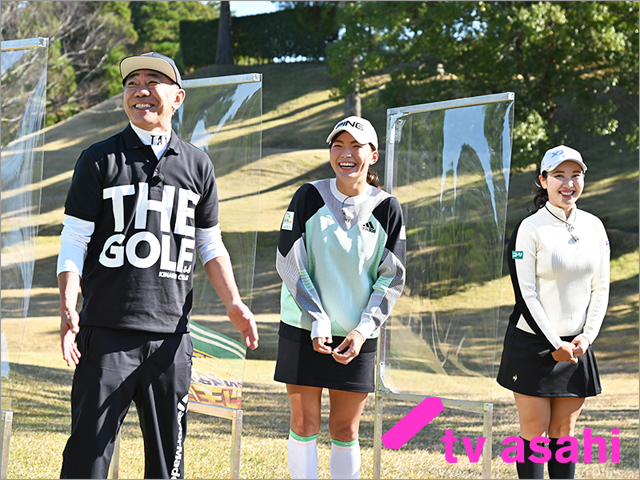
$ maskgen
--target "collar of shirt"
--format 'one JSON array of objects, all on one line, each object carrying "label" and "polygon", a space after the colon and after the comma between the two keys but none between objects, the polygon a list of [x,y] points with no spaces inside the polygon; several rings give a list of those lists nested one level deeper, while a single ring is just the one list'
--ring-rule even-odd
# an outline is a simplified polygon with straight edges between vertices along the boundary
[{"label": "collar of shirt", "polygon": [[572,223],[575,221],[577,213],[578,208],[575,203],[570,214],[567,218],[563,208],[554,206],[547,200],[546,206],[550,212],[560,219],[567,222]]},{"label": "collar of shirt", "polygon": [[150,132],[142,129],[136,126],[132,123],[130,123],[132,128],[144,145],[150,145],[159,160],[163,156],[168,146],[171,135],[171,129],[165,132]]},{"label": "collar of shirt", "polygon": [[330,188],[333,195],[337,200],[343,203],[343,205],[356,205],[363,202],[370,196],[372,189],[373,189],[371,185],[367,185],[367,189],[362,194],[355,196],[348,196],[339,191],[337,187],[337,183],[335,178],[330,178]]}]

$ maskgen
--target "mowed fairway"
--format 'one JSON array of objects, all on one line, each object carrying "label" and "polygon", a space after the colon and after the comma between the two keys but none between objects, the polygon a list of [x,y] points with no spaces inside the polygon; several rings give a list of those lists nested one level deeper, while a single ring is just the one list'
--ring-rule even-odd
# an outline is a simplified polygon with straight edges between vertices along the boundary
[{"label": "mowed fairway", "polygon": [[[302,183],[332,175],[324,141],[329,130],[342,115],[342,104],[329,99],[331,83],[322,66],[293,64],[249,67],[212,67],[196,73],[201,77],[256,71],[264,73],[263,102],[263,137],[255,277],[251,304],[260,328],[260,348],[249,353],[245,368],[243,402],[244,417],[240,476],[244,478],[288,478],[287,460],[288,406],[284,386],[272,381],[277,342],[280,283],[274,265],[279,226],[291,196]],[[63,449],[70,430],[70,394],[73,371],[61,359],[59,344],[59,309],[55,272],[64,201],[75,163],[82,149],[121,130],[128,122],[116,97],[47,130],[41,211],[31,303],[27,320],[3,319],[3,329],[24,337],[21,355],[11,358],[14,377],[1,386],[10,391],[14,418],[8,478],[58,478]],[[603,218],[612,242],[611,299],[607,317],[594,348],[602,374],[603,394],[588,400],[578,423],[577,437],[581,443],[584,427],[607,440],[607,462],[578,464],[576,478],[638,478],[638,152],[616,154],[603,142],[585,137],[584,147],[576,146],[590,160],[585,192],[579,206]],[[446,410],[400,450],[382,450],[382,478],[481,478],[481,464],[468,461],[461,437],[470,437],[474,446],[482,431],[481,416]],[[226,478],[229,474],[230,421],[191,413],[185,449],[186,478]],[[502,461],[503,439],[520,433],[512,395],[490,378],[481,384],[494,407],[492,474],[493,478],[515,478],[515,466]],[[131,409],[123,425],[120,478],[142,478],[144,455],[135,407]],[[507,275],[499,281],[443,298],[436,308],[443,308],[489,292],[500,291],[500,308],[496,357],[500,356],[502,341],[513,299]],[[535,168],[531,167],[510,179],[507,236],[529,208]],[[364,413],[360,435],[362,450],[362,478],[373,477],[373,439],[374,399],[371,395]],[[329,478],[330,443],[327,431],[328,397],[323,398],[323,429],[319,437],[320,478]],[[386,400],[384,406],[384,432],[403,417],[415,404]],[[443,387],[443,380],[433,373],[415,372],[406,380],[426,393]],[[478,394],[469,377],[451,378],[450,398],[469,399]],[[231,193],[246,180],[246,170],[240,169],[217,178]],[[441,438],[448,429],[459,439],[454,448],[458,463],[447,463]],[[232,337],[234,328],[223,317],[193,317]],[[372,118],[384,146],[385,110],[366,111],[362,115]],[[619,463],[611,463],[612,429],[619,429]],[[2,290],[3,313],[23,292]],[[237,232],[247,228],[236,215],[222,212],[236,223],[221,226]],[[222,200],[221,209],[243,208]],[[376,91],[375,78],[364,98]]]}]

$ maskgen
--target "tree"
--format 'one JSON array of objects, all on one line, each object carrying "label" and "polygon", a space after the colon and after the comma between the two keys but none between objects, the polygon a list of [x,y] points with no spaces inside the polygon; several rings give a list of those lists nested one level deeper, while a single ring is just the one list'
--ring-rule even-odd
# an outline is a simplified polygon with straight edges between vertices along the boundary
[{"label": "tree", "polygon": [[[362,117],[362,108],[360,92],[360,84],[356,80],[353,84],[352,91],[345,95],[344,110],[344,114],[346,117],[353,116]],[[352,60],[351,69],[357,72],[359,69],[359,59],[355,56]]]},{"label": "tree", "polygon": [[119,63],[124,56],[153,50],[172,57],[181,68],[179,45],[179,21],[183,19],[206,18],[217,18],[217,2],[181,1],[162,2],[94,1],[10,1],[1,3],[2,38],[6,40],[39,37],[49,37],[47,93],[47,125],[51,125],[99,102],[108,97],[122,92]]},{"label": "tree", "polygon": [[377,49],[383,42],[379,31],[370,22],[368,16],[371,11],[371,5],[364,4],[376,2],[341,2],[337,15],[337,22],[342,28],[342,35],[338,40],[327,46],[328,73],[336,79],[336,85],[333,98],[344,97],[345,101],[344,112],[346,116],[354,115],[361,116],[361,103],[360,92],[365,90],[365,72],[375,72],[383,66],[379,62],[380,56],[375,53]]},{"label": "tree", "polygon": [[120,75],[112,67],[126,52],[125,46],[136,40],[136,34],[131,25],[128,2],[50,2],[16,1],[2,3],[2,38],[6,40],[39,37],[49,37],[47,92],[47,125],[50,125],[102,100],[120,85]]},{"label": "tree", "polygon": [[218,2],[182,1],[130,1],[129,3],[132,14],[132,23],[138,35],[138,41],[131,47],[132,53],[141,53],[149,51],[155,51],[173,58],[180,69],[184,70],[180,51],[179,24],[181,20],[206,19],[214,19],[218,17]]},{"label": "tree", "polygon": [[216,58],[215,65],[234,65],[232,43],[232,22],[229,1],[222,1],[220,7],[220,12],[218,32]]},{"label": "tree", "polygon": [[[347,4],[340,8],[351,18],[342,17],[345,32],[331,49],[328,60],[330,73],[336,76],[335,93],[343,96],[352,92],[355,82],[364,87],[363,70],[369,74],[385,71],[391,76],[377,100],[389,107],[509,91],[516,92],[516,123],[514,135],[514,166],[523,166],[541,158],[541,152],[553,144],[571,143],[573,133],[564,128],[559,119],[570,107],[578,111],[583,130],[610,137],[612,144],[625,142],[638,148],[638,2],[570,2],[363,2]],[[355,55],[360,61],[358,69],[349,68]]]}]

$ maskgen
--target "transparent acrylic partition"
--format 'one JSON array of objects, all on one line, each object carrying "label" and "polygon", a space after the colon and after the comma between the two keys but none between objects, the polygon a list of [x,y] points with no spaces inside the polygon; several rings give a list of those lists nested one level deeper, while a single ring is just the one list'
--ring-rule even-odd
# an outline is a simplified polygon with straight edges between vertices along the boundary
[{"label": "transparent acrylic partition", "polygon": [[[10,380],[15,372],[13,366],[19,363],[33,278],[42,178],[47,72],[48,38],[34,38],[24,40],[2,41],[1,46],[1,126],[1,282],[1,344],[2,348],[1,367],[1,377]],[[2,394],[2,410],[11,410],[11,382],[3,383]]]},{"label": "transparent acrylic partition", "polygon": [[[380,331],[377,397],[395,397],[401,399],[440,397],[445,407],[479,413],[485,415],[484,430],[490,429],[500,291],[514,112],[514,94],[506,93],[387,110],[386,190],[395,194],[402,204],[407,236],[407,275],[405,291],[389,319]],[[490,454],[483,463],[484,479],[490,476]]]},{"label": "transparent acrylic partition", "polygon": [[[186,99],[182,107],[174,116],[173,127],[180,137],[192,143],[207,153],[214,165],[219,199],[219,218],[224,242],[233,263],[235,278],[244,302],[250,305],[252,293],[258,222],[262,125],[262,76],[258,74],[247,74],[185,81]],[[194,276],[193,309],[191,317],[205,327],[245,343],[229,321],[224,306],[211,286],[199,258]],[[236,378],[242,378],[243,371],[235,372]],[[244,369],[244,361],[239,364]]]},{"label": "transparent acrylic partition", "polygon": [[[181,138],[192,143],[207,153],[214,166],[219,200],[219,220],[225,245],[230,255],[237,284],[243,300],[250,307],[252,294],[258,222],[262,128],[262,74],[249,74],[189,80],[183,82],[186,98],[182,106],[173,116],[172,127]],[[191,334],[194,345],[194,362],[190,393],[189,410],[231,420],[230,478],[239,478],[242,423],[241,397],[246,350],[243,339],[228,319],[225,308],[209,281],[199,256],[193,279],[193,301]],[[117,439],[109,478],[119,478],[120,437]]]},{"label": "transparent acrylic partition", "polygon": [[1,465],[0,478],[7,478],[12,421],[12,395],[16,373],[14,366],[19,363],[21,355],[34,271],[44,152],[44,128],[46,97],[48,49],[48,38],[1,41],[1,122],[0,126],[1,136],[1,249],[0,253],[1,305],[1,373],[2,380],[1,399],[2,418],[1,429]]}]

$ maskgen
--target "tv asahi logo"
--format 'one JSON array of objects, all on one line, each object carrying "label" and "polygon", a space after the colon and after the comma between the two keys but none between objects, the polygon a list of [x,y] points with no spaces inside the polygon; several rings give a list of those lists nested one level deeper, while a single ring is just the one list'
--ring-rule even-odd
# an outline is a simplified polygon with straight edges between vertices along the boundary
[{"label": "tv asahi logo", "polygon": [[[583,463],[589,463],[593,462],[592,447],[597,446],[597,463],[607,463],[607,441],[604,437],[592,436],[592,429],[585,427],[582,444],[577,438],[570,436],[562,436],[556,441],[560,447],[555,453],[556,460],[561,463],[580,461],[580,451],[582,450]],[[502,442],[505,447],[500,455],[504,463],[525,462],[525,440],[518,436],[507,436]],[[529,455],[528,459],[535,463],[546,463],[554,455],[548,446],[550,439],[546,437],[534,437],[530,443],[531,451],[543,456]],[[480,436],[474,446],[471,437],[462,437],[465,452],[471,463],[478,463],[487,437]],[[440,439],[445,448],[445,460],[449,463],[457,463],[458,458],[453,452],[453,446],[459,439],[453,435],[453,430],[445,430],[445,436]],[[620,447],[619,428],[611,428],[610,452],[609,456],[611,463],[620,463]]]}]

